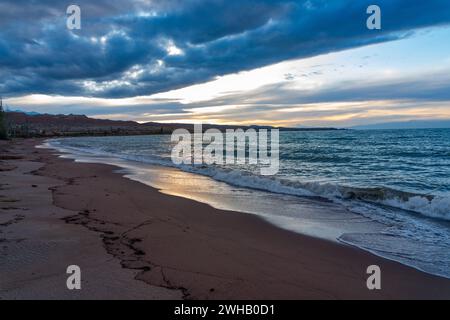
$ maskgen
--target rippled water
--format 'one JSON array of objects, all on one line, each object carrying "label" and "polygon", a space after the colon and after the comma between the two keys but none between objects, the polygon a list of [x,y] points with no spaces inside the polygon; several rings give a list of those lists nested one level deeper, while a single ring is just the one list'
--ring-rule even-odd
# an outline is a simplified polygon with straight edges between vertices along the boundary
[{"label": "rippled water", "polygon": [[[315,198],[319,197],[331,201],[338,206],[384,226],[383,231],[367,232],[343,230],[338,240],[355,245],[378,254],[416,267],[429,272],[450,277],[450,149],[450,129],[422,129],[418,130],[331,131],[323,132],[280,132],[280,171],[276,176],[270,177],[259,176],[259,167],[247,165],[220,166],[216,165],[174,166],[170,158],[172,147],[169,136],[103,137],[66,138],[52,141],[53,146],[76,152],[82,152],[156,165],[168,166],[209,177],[244,189],[255,190],[272,194],[270,203],[273,203],[272,217],[280,216],[275,211],[283,210],[283,197]],[[290,198],[289,215],[300,222],[305,218],[301,213],[295,214],[295,201]],[[270,216],[270,204],[263,209]],[[258,193],[253,193],[253,198],[258,198]]]}]

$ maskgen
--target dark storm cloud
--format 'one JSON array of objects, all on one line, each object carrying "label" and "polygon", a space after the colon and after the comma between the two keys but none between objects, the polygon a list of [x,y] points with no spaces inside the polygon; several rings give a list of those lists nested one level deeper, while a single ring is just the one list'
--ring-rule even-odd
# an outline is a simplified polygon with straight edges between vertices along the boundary
[{"label": "dark storm cloud", "polygon": [[[82,29],[73,32],[66,29],[66,3],[57,0],[37,1],[3,1],[0,5],[0,91],[3,95],[12,96],[31,93],[41,93],[78,96],[123,97],[152,94],[210,80],[216,76],[255,68],[289,59],[307,57],[364,45],[398,39],[407,36],[416,29],[450,23],[450,2],[446,0],[413,1],[399,0],[377,1],[383,11],[383,30],[371,31],[366,28],[366,9],[373,1],[343,0],[339,1],[311,0],[298,1],[262,0],[227,1],[223,0],[202,1],[196,0],[135,1],[111,0],[90,1],[84,0],[77,1],[82,11]],[[181,50],[183,54],[169,55],[167,49],[171,45],[175,51]]]}]

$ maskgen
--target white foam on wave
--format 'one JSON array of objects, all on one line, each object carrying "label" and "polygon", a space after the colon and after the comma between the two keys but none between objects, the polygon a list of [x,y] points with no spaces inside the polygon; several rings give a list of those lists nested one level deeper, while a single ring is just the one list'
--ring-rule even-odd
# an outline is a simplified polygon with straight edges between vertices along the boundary
[{"label": "white foam on wave", "polygon": [[397,198],[383,200],[382,203],[389,206],[419,213],[429,217],[441,219],[450,221],[450,197],[436,196],[431,199],[429,199],[426,197],[420,195],[411,197],[405,201],[401,199]]},{"label": "white foam on wave", "polygon": [[282,180],[274,178],[259,176],[247,172],[230,169],[228,170],[219,168],[209,167],[176,166],[179,168],[186,171],[207,176],[215,180],[228,183],[232,185],[254,189],[258,190],[269,191],[269,192],[282,194],[309,197],[316,196],[314,193],[306,189],[300,188],[294,185],[284,184]]},{"label": "white foam on wave", "polygon": [[[329,183],[292,181],[283,179],[258,176],[245,172],[234,170],[227,170],[211,167],[193,167],[188,166],[179,168],[183,170],[208,176],[216,180],[239,186],[272,192],[282,194],[309,197],[318,196],[333,201],[337,200],[340,202],[347,199],[352,202],[352,199],[348,199],[348,190],[352,189],[357,190],[357,188],[353,188],[341,186]],[[418,195],[414,195],[404,200],[398,197],[367,200],[362,197],[357,200],[359,200],[386,205],[395,208],[413,212],[429,217],[450,221],[450,196],[435,196],[431,198],[426,196]]]}]

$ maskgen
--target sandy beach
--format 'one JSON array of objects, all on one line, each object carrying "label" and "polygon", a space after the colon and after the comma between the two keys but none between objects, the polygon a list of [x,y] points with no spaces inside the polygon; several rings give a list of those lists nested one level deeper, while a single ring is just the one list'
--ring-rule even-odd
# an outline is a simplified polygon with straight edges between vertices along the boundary
[{"label": "sandy beach", "polygon": [[[29,139],[0,142],[0,299],[279,299],[450,299],[450,280],[433,276],[371,254],[355,248],[297,234],[280,229],[252,215],[215,209],[208,205],[182,198],[166,195],[151,187],[125,178],[109,165],[80,163],[60,158],[50,150],[34,148],[43,141]],[[66,268],[70,265],[79,265],[82,272],[82,290],[69,291],[66,286]],[[369,291],[366,286],[366,268],[371,265],[379,265],[382,272],[382,290]]]}]

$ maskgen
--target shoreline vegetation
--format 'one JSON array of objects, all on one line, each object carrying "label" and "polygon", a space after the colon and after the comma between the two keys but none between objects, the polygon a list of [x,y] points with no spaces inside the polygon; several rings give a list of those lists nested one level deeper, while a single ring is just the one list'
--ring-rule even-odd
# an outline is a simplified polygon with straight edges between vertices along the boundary
[{"label": "shoreline vegetation", "polygon": [[0,98],[0,140],[4,140],[8,138],[8,132],[6,122],[6,117],[5,113],[3,109],[3,101],[1,97]]},{"label": "shoreline vegetation", "polygon": [[[253,215],[216,209],[208,205],[184,198],[163,194],[156,189],[126,178],[112,165],[81,163],[59,157],[54,150],[34,148],[45,139],[14,139],[0,142],[1,154],[5,156],[0,162],[0,234],[2,263],[0,267],[0,299],[36,298],[45,299],[83,298],[90,299],[448,299],[450,295],[450,280],[430,275],[350,246],[309,237],[280,229]],[[73,264],[79,265],[82,273],[82,291],[69,291],[66,287],[66,267]],[[380,266],[382,273],[382,290],[367,290],[367,268],[371,264]]]},{"label": "shoreline vegetation", "polygon": [[[194,130],[194,124],[160,123],[150,122],[144,123],[140,123],[133,121],[125,121],[98,119],[90,118],[84,115],[61,115],[35,114],[31,115],[21,112],[5,112],[6,124],[9,137],[14,138],[66,137],[85,136],[116,136],[139,135],[170,134],[177,129],[186,129],[192,133]],[[344,130],[346,129],[328,128],[295,128],[263,126],[243,126],[221,125],[203,124],[203,131],[214,128],[224,131],[228,129],[278,129],[281,131],[317,131]]]}]

